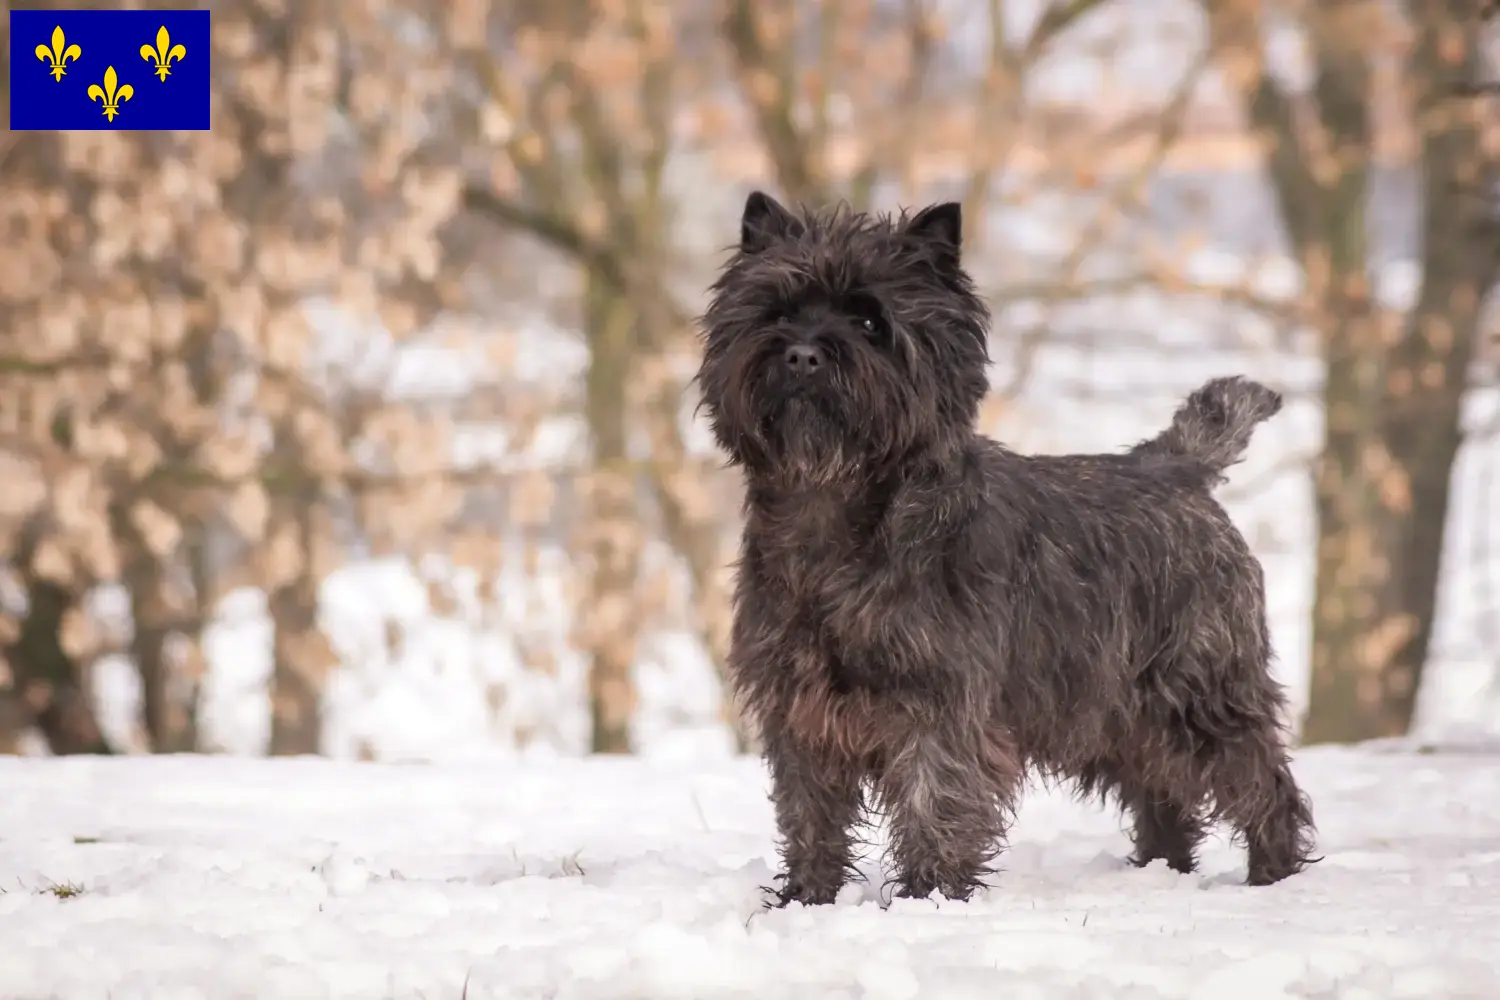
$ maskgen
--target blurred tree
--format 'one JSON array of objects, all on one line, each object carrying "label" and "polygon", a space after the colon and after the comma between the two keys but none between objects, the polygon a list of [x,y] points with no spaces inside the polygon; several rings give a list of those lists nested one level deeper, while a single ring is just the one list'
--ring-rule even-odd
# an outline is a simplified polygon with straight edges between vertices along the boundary
[{"label": "blurred tree", "polygon": [[[1408,5],[1404,24],[1393,7],[1372,0],[1296,5],[1295,12],[1314,72],[1310,92],[1298,93],[1267,73],[1263,44],[1269,11],[1259,0],[1202,0],[1213,34],[1226,53],[1224,75],[1241,97],[1252,128],[1266,140],[1266,158],[1287,238],[1303,269],[1310,318],[1319,330],[1326,367],[1324,444],[1316,478],[1318,541],[1310,704],[1302,735],[1304,742],[1342,742],[1405,734],[1411,722],[1431,637],[1453,462],[1460,444],[1460,408],[1477,339],[1481,303],[1496,278],[1496,259],[1474,244],[1474,192],[1491,178],[1493,143],[1485,139],[1478,104],[1454,96],[1478,78],[1483,40],[1478,5],[1470,0],[1444,0]],[[1413,308],[1400,314],[1381,306],[1372,294],[1368,214],[1377,140],[1377,82],[1382,64],[1395,67],[1395,98],[1413,131],[1420,174],[1422,281]]]},{"label": "blurred tree", "polygon": [[[978,224],[986,218],[995,178],[1025,127],[1027,75],[1060,35],[1108,0],[1065,0],[1044,4],[1025,32],[1016,32],[1003,0],[990,0],[967,27],[985,40],[981,63],[969,74],[955,73],[954,40],[939,4],[918,0],[885,6],[864,0],[823,0],[813,5],[784,0],[729,0],[722,30],[741,94],[771,165],[776,185],[794,202],[823,206],[841,199],[868,210],[874,190],[893,181],[907,203],[916,200],[935,147],[960,153],[969,166],[962,188],[966,219]],[[977,224],[964,237],[976,247],[984,238],[985,225]]]},{"label": "blurred tree", "polygon": [[[199,746],[200,633],[229,589],[248,584],[265,591],[272,624],[271,753],[314,753],[321,745],[322,689],[336,658],[320,627],[319,590],[349,540],[374,554],[440,554],[479,570],[481,601],[522,604],[492,590],[498,564],[518,536],[535,570],[539,539],[563,543],[563,573],[579,575],[570,639],[587,657],[591,748],[629,751],[642,637],[663,625],[694,627],[722,672],[727,639],[738,480],[692,437],[688,383],[698,361],[692,319],[740,197],[701,197],[701,188],[764,184],[795,200],[885,208],[940,193],[965,200],[969,258],[997,302],[1054,304],[1098,291],[1078,278],[1088,257],[1144,199],[1145,183],[1179,134],[1201,65],[1194,65],[1161,109],[1105,125],[1033,95],[1032,76],[1067,32],[1110,5],[1101,0],[1061,0],[1041,6],[1029,24],[998,0],[957,10],[925,0],[664,4],[643,0],[378,0],[360,7],[236,0],[214,6],[215,131],[184,135],[12,136],[1,145],[0,212],[16,238],[0,248],[0,450],[18,485],[0,504],[0,548],[21,593],[57,599],[8,602],[0,638],[16,661],[0,679],[0,733],[36,723],[42,693],[88,710],[88,667],[102,652],[124,652],[141,671],[145,743],[161,751]],[[391,359],[410,346],[446,350],[456,313],[493,322],[498,302],[581,331],[589,359],[580,384],[542,388],[505,374],[518,342],[502,331],[463,345],[467,382],[417,399]],[[1000,267],[986,251],[993,205],[1056,194],[1092,215],[1054,273]],[[507,470],[453,466],[456,433],[485,452],[498,431],[520,452],[544,418],[576,416],[587,430],[586,455]],[[125,590],[133,629],[110,635],[82,611],[101,584]],[[1000,402],[1018,389],[1049,325],[1044,317],[1023,335]],[[1184,281],[1163,264],[1114,285]],[[76,737],[48,732],[55,747],[92,745],[82,724]],[[740,747],[754,744],[727,707]],[[42,670],[49,686],[21,683]]]},{"label": "blurred tree", "polygon": [[[1027,117],[1026,77],[1061,35],[1105,2],[1077,0],[1046,5],[1025,31],[1017,32],[999,0],[978,11],[982,58],[959,71],[955,35],[935,3],[913,0],[888,6],[853,0],[661,6],[636,0],[492,4],[474,0],[452,8],[448,23],[454,45],[470,47],[490,100],[476,111],[498,147],[486,176],[473,178],[464,197],[474,211],[535,236],[582,267],[590,364],[585,405],[593,447],[588,528],[591,581],[580,635],[590,654],[595,750],[624,751],[629,744],[630,667],[644,610],[638,576],[650,496],[665,536],[687,565],[698,626],[722,674],[729,624],[728,559],[735,526],[721,508],[730,493],[711,463],[690,457],[683,440],[682,398],[697,358],[690,317],[710,273],[690,261],[724,245],[701,234],[733,231],[716,213],[705,213],[690,191],[707,166],[715,177],[758,178],[797,202],[872,207],[875,194],[897,189],[909,205],[960,162],[958,184],[967,210],[965,240],[979,260],[996,175],[1025,136],[1036,146],[1049,140]],[[1100,224],[1066,262],[1073,273],[1099,240],[1175,137],[1199,71],[1196,67],[1159,118],[1110,138],[1124,145],[1147,133],[1153,154],[1099,205]],[[1075,186],[1083,167],[1105,157],[1095,138],[1052,161],[1053,179]],[[749,747],[755,737],[736,724],[739,746]],[[1046,290],[1051,297],[1077,277],[1072,273]],[[644,432],[638,446],[626,432],[632,422]]]},{"label": "blurred tree", "polygon": [[[581,265],[581,327],[589,352],[583,411],[590,441],[589,469],[580,477],[583,511],[575,544],[584,558],[586,585],[576,624],[577,642],[589,659],[590,745],[593,752],[629,753],[635,690],[632,674],[641,629],[650,621],[641,575],[644,534],[651,521],[641,487],[658,500],[666,527],[701,587],[713,576],[705,564],[719,554],[686,512],[706,509],[681,498],[704,488],[696,477],[681,475],[686,461],[675,403],[682,384],[659,358],[689,335],[690,321],[668,292],[675,262],[670,252],[673,220],[663,185],[676,119],[708,82],[678,47],[692,44],[691,24],[675,18],[687,10],[644,2],[464,4],[443,19],[451,43],[467,54],[487,97],[474,111],[498,147],[487,178],[468,187],[465,201],[474,211],[533,234]],[[644,461],[629,431],[646,417],[648,435],[659,447]]]},{"label": "blurred tree", "polygon": [[109,748],[100,731],[89,692],[87,667],[64,647],[69,622],[80,614],[81,597],[71,580],[61,582],[45,575],[51,568],[46,557],[38,559],[41,537],[38,519],[22,527],[11,557],[18,584],[26,595],[27,609],[21,622],[9,630],[14,634],[3,646],[8,678],[0,678],[0,688],[9,687],[10,691],[0,707],[5,716],[0,727],[1,752],[15,752],[20,731],[34,725],[55,754],[108,753]]},{"label": "blurred tree", "polygon": [[[212,533],[231,532],[256,555],[240,576],[267,588],[274,627],[271,750],[292,753],[318,750],[321,689],[330,654],[317,626],[317,583],[329,568],[330,500],[369,483],[352,452],[369,428],[348,425],[337,393],[344,373],[318,374],[307,305],[316,296],[334,299],[351,318],[379,319],[388,335],[405,337],[440,305],[432,293],[437,230],[457,208],[457,173],[415,164],[411,113],[446,91],[448,76],[385,21],[390,10],[374,3],[356,12],[270,0],[237,0],[214,7],[214,130],[200,133],[25,133],[6,140],[0,216],[8,236],[0,255],[0,444],[22,478],[0,527],[26,606],[7,652],[14,687],[55,750],[99,745],[87,695],[87,665],[102,649],[79,606],[92,587],[118,583],[130,597],[129,653],[141,675],[145,742],[154,751],[196,750],[201,628],[233,574],[209,555]],[[435,443],[427,422],[415,419],[394,426],[430,454]],[[440,497],[405,519],[439,521],[452,505]],[[61,706],[69,723],[48,727],[45,712]]]},{"label": "blurred tree", "polygon": [[[503,157],[486,183],[471,185],[467,203],[507,225],[523,227],[575,259],[584,270],[583,325],[589,348],[585,412],[592,444],[592,466],[585,480],[588,515],[581,544],[590,555],[589,585],[578,633],[590,658],[591,746],[597,752],[626,752],[634,697],[631,676],[643,614],[640,560],[647,515],[639,488],[643,472],[666,535],[687,565],[701,634],[722,674],[727,629],[726,522],[704,496],[714,491],[705,470],[694,469],[684,446],[679,416],[686,366],[670,360],[690,339],[692,311],[681,303],[675,255],[680,220],[664,186],[670,156],[723,140],[734,103],[734,88],[715,68],[719,42],[713,10],[628,2],[469,6],[463,39],[515,38],[498,60],[476,52],[493,103],[481,110],[502,137]],[[626,432],[633,425],[644,427],[649,458],[641,463]],[[752,737],[736,724],[737,740],[743,749]]]}]

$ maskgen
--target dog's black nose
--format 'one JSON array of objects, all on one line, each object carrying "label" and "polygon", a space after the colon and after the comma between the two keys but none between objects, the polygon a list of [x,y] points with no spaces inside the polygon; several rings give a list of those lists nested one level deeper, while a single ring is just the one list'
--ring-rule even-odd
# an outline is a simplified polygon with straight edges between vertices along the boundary
[{"label": "dog's black nose", "polygon": [[825,365],[825,357],[820,349],[812,345],[798,344],[790,347],[785,351],[784,360],[788,368],[796,375],[810,375],[820,370]]}]

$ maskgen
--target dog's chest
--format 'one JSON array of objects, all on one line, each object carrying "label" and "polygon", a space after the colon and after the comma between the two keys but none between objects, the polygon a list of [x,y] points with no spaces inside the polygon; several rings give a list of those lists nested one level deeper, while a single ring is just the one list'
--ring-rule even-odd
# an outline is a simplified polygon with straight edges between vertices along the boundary
[{"label": "dog's chest", "polygon": [[805,504],[757,512],[748,525],[763,571],[806,612],[818,609],[832,595],[845,592],[866,571],[876,542],[874,526],[869,520],[853,516],[842,504],[812,496]]}]

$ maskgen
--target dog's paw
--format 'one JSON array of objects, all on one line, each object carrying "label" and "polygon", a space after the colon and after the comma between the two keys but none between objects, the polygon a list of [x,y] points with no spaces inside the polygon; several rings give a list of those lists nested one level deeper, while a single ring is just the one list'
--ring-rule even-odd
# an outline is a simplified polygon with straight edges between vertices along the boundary
[{"label": "dog's paw", "polygon": [[897,883],[894,887],[893,898],[906,899],[929,899],[935,891],[944,899],[956,902],[967,902],[985,885],[977,879],[955,879],[941,881],[921,880],[905,883]]},{"label": "dog's paw", "polygon": [[1309,866],[1323,860],[1322,856],[1301,858],[1291,862],[1282,864],[1268,863],[1252,864],[1247,872],[1246,885],[1259,887],[1272,885],[1303,871]]},{"label": "dog's paw", "polygon": [[840,887],[836,885],[822,886],[811,886],[799,880],[793,880],[785,873],[779,873],[773,880],[781,884],[777,887],[761,886],[762,892],[766,894],[763,909],[782,909],[794,902],[807,906],[832,905],[836,900]]}]

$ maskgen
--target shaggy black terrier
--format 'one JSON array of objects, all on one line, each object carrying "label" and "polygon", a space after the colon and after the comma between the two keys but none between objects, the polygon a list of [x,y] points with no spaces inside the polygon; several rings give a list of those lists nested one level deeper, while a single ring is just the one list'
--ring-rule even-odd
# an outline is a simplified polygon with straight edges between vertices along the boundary
[{"label": "shaggy black terrier", "polygon": [[745,203],[740,246],[715,284],[702,322],[706,342],[699,380],[716,440],[746,476],[746,508],[730,660],[732,684],[764,738],[784,863],[778,901],[828,904],[853,872],[855,835],[868,801],[888,815],[898,894],[966,899],[992,869],[1029,768],[1118,800],[1133,818],[1136,864],[1159,860],[1189,872],[1208,823],[1225,820],[1246,843],[1250,884],[1276,883],[1311,861],[1312,813],[1288,766],[1281,689],[1271,676],[1262,568],[1210,490],[1245,449],[1254,426],[1279,410],[1280,395],[1250,380],[1218,378],[1194,392],[1161,436],[1120,455],[1019,455],[976,433],[977,410],[986,390],[988,312],[960,263],[960,208],[951,202],[893,219],[846,211],[792,212],[758,191]]}]

